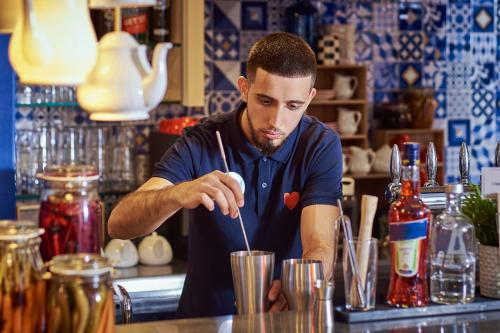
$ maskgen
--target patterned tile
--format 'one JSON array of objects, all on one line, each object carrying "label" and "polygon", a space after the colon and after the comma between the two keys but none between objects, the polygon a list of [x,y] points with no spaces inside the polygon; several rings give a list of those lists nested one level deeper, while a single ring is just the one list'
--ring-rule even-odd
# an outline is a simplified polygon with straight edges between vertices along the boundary
[{"label": "patterned tile", "polygon": [[356,62],[363,63],[372,60],[372,33],[367,31],[361,32],[356,34],[355,46]]},{"label": "patterned tile", "polygon": [[446,4],[439,4],[433,1],[424,4],[425,11],[424,12],[423,22],[424,32],[438,32],[446,28],[446,8],[447,10]]},{"label": "patterned tile", "polygon": [[427,87],[431,87],[436,90],[446,89],[447,85],[447,63],[440,61],[432,61],[424,63],[423,76],[423,85]]},{"label": "patterned tile", "polygon": [[459,89],[457,90],[464,89],[472,89],[472,84],[469,78],[472,76],[473,70],[472,66],[466,64],[453,62],[447,64],[447,74],[448,72],[447,81],[447,88],[452,90]]},{"label": "patterned tile", "polygon": [[384,102],[392,102],[396,101],[396,98],[394,94],[389,92],[377,91],[375,91],[374,94],[373,98],[373,102],[376,104]]},{"label": "patterned tile", "polygon": [[466,33],[467,34],[461,33],[449,33],[447,37],[448,47],[448,60],[452,61],[463,62],[467,62],[471,60],[471,51],[470,38],[470,34]]},{"label": "patterned tile", "polygon": [[446,150],[446,164],[445,162],[446,170],[446,174],[447,182],[450,183],[457,182],[460,180],[459,163],[459,156],[460,146],[456,147],[452,146],[453,147],[447,147]]},{"label": "patterned tile", "polygon": [[373,35],[373,60],[382,62],[385,61],[387,62],[396,61],[397,57],[397,51],[399,47],[397,35],[392,34],[394,33],[376,31]]},{"label": "patterned tile", "polygon": [[400,88],[417,87],[422,87],[422,63],[400,63]]},{"label": "patterned tile", "polygon": [[409,30],[415,30],[417,31],[422,30],[422,24],[423,12],[422,3],[418,3],[400,3],[399,8],[399,26],[400,30],[408,31]]},{"label": "patterned tile", "polygon": [[398,87],[399,77],[399,73],[397,64],[393,63],[386,63],[374,62],[375,85],[375,89],[385,90],[394,89]]},{"label": "patterned tile", "polygon": [[347,15],[347,22],[355,25],[358,31],[369,31],[373,30],[373,24],[372,3],[370,2],[357,1],[353,2]]},{"label": "patterned tile", "polygon": [[209,113],[212,114],[224,112],[229,112],[237,108],[240,102],[239,92],[221,92],[213,91],[209,96]]},{"label": "patterned tile", "polygon": [[471,144],[474,145],[496,145],[495,136],[495,117],[489,116],[479,116],[481,117],[474,118],[471,122],[471,133],[472,131]]},{"label": "patterned tile", "polygon": [[496,52],[497,54],[496,45],[497,39],[494,33],[471,33],[471,46],[472,56],[475,61],[480,62],[494,62],[496,59]]},{"label": "patterned tile", "polygon": [[478,89],[472,91],[471,97],[472,103],[472,115],[477,118],[484,117],[490,118],[494,115],[496,110],[495,105],[496,96],[494,91],[486,89]]},{"label": "patterned tile", "polygon": [[472,94],[471,90],[447,90],[447,115],[448,119],[466,119],[470,117],[472,100],[471,95]]},{"label": "patterned tile", "polygon": [[268,4],[263,1],[243,1],[241,4],[241,28],[245,30],[267,30],[268,22],[268,16],[267,12],[268,8]]},{"label": "patterned tile", "polygon": [[283,26],[282,22],[281,13],[280,1],[278,0],[271,0],[269,1],[268,2],[268,28],[269,32],[283,31]]},{"label": "patterned tile", "polygon": [[207,29],[209,30],[205,30],[204,38],[205,37],[204,43],[205,61],[212,61],[213,59],[213,30],[211,29]]},{"label": "patterned tile", "polygon": [[239,32],[229,31],[214,31],[213,46],[213,58],[216,60],[235,60],[239,59]]},{"label": "patterned tile", "polygon": [[399,60],[406,61],[421,61],[423,58],[423,54],[424,40],[422,32],[401,32],[399,35],[399,47],[398,52]]},{"label": "patterned tile", "polygon": [[434,97],[438,104],[434,114],[434,117],[438,119],[443,119],[447,118],[447,98],[446,91],[439,91],[435,92]]},{"label": "patterned tile", "polygon": [[398,12],[399,6],[395,3],[373,3],[373,27],[375,31],[396,31],[399,27]]},{"label": "patterned tile", "polygon": [[205,94],[209,92],[209,91],[213,89],[213,76],[212,78],[213,72],[213,63],[209,61],[205,61],[204,66],[205,73],[204,74],[204,81],[205,79],[204,88]]},{"label": "patterned tile", "polygon": [[240,59],[245,61],[248,57],[248,53],[253,44],[267,34],[267,32],[263,31],[241,31],[240,34]]},{"label": "patterned tile", "polygon": [[240,74],[240,61],[214,61],[213,66],[213,90],[237,90],[236,82]]},{"label": "patterned tile", "polygon": [[471,150],[471,174],[479,176],[483,167],[490,167],[494,166],[493,161],[494,157],[494,146],[489,147],[482,145],[480,146],[473,146]]},{"label": "patterned tile", "polygon": [[474,5],[473,8],[473,32],[494,32],[494,7],[486,5]]},{"label": "patterned tile", "polygon": [[213,5],[212,1],[205,1],[204,10],[204,24],[205,32],[208,30],[212,30],[213,28],[213,23],[212,19],[213,17]]},{"label": "patterned tile", "polygon": [[472,81],[472,89],[483,89],[488,88],[492,90],[495,89],[496,84],[495,69],[494,63],[485,63],[481,64],[477,63],[472,67],[473,71],[469,81]]},{"label": "patterned tile", "polygon": [[470,145],[470,119],[456,119],[454,120],[448,120],[448,146],[460,146],[463,141]]},{"label": "patterned tile", "polygon": [[167,119],[180,117],[185,116],[185,110],[183,106],[179,104],[160,104],[160,105],[151,111],[150,117],[156,121],[167,118]]},{"label": "patterned tile", "polygon": [[427,33],[424,38],[424,60],[428,61],[439,60],[446,60],[447,58],[446,50],[447,46],[447,39],[445,31],[441,31],[436,33]]},{"label": "patterned tile", "polygon": [[448,11],[447,22],[448,32],[461,33],[466,33],[470,31],[472,26],[472,17],[471,15],[472,11],[470,5],[465,3],[450,3],[448,7]]},{"label": "patterned tile", "polygon": [[241,25],[241,5],[240,1],[228,0],[215,0],[213,3],[213,28],[215,29],[227,31],[236,31],[240,29]]}]

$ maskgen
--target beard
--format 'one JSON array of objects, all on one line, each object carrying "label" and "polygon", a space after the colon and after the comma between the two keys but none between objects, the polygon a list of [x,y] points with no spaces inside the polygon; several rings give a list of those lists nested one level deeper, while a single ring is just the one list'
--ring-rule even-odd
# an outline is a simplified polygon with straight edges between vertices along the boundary
[{"label": "beard", "polygon": [[[282,147],[285,142],[287,138],[286,137],[282,140],[278,144],[274,145],[272,140],[268,140],[264,139],[260,140],[258,134],[259,130],[255,128],[250,117],[247,109],[246,111],[250,132],[251,137],[253,145],[260,150],[263,154],[267,156],[271,155],[275,152],[281,147]],[[267,129],[280,133],[284,136],[284,132],[278,128],[271,128]]]}]

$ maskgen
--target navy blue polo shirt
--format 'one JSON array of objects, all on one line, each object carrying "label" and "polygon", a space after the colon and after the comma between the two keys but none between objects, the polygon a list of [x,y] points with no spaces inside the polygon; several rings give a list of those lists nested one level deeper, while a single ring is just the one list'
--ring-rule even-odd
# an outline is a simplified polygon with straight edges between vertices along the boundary
[{"label": "navy blue polo shirt", "polygon": [[[217,143],[216,130],[220,130],[230,171],[238,172],[245,181],[245,205],[240,209],[251,249],[256,250],[273,251],[275,255],[275,280],[280,278],[282,260],[290,258],[300,258],[302,254],[300,231],[301,209],[309,205],[320,204],[336,205],[336,199],[341,198],[342,154],[339,136],[315,118],[305,115],[280,148],[270,156],[265,156],[247,140],[243,133],[239,120],[244,104],[239,110],[206,118],[199,124],[186,130],[181,138],[165,153],[160,162],[156,164],[153,176],[166,179],[174,184],[195,179],[215,170],[225,171]],[[222,214],[218,206],[211,212],[202,205],[191,211],[188,247],[188,264],[186,278],[177,314],[178,318],[225,315],[236,313],[230,262],[230,252],[245,250],[245,245],[238,221]]]}]

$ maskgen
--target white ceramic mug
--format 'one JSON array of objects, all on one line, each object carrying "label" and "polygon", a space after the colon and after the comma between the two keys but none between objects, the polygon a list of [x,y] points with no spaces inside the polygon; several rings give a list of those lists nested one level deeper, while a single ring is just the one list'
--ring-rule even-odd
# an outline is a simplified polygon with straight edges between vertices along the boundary
[{"label": "white ceramic mug", "polygon": [[334,88],[336,92],[336,99],[350,99],[354,94],[358,86],[359,82],[357,77],[353,76],[347,76],[339,74],[335,74],[334,81]]},{"label": "white ceramic mug", "polygon": [[373,164],[375,160],[375,153],[371,148],[367,149],[363,149],[355,146],[350,146],[351,154],[349,161],[349,170],[354,174],[366,174],[370,172],[372,168]]},{"label": "white ceramic mug", "polygon": [[167,264],[173,259],[173,254],[171,246],[169,242],[164,237],[159,235],[155,231],[151,235],[144,238],[139,245],[138,249],[139,251],[139,260],[141,264],[148,265],[162,265]]},{"label": "white ceramic mug", "polygon": [[337,122],[338,126],[338,130],[340,134],[347,135],[355,134],[357,132],[360,122],[362,118],[362,113],[359,111],[346,109],[344,108],[338,108],[339,113]]},{"label": "white ceramic mug", "polygon": [[138,261],[138,254],[137,250],[135,246],[130,240],[112,239],[107,245],[105,249],[105,256],[109,259],[113,266],[121,268],[130,267],[137,265]]}]

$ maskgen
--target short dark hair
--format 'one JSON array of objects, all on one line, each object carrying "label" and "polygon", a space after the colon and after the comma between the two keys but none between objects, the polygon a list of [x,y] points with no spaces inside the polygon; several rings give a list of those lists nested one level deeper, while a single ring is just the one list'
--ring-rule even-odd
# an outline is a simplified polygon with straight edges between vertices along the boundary
[{"label": "short dark hair", "polygon": [[310,86],[313,86],[316,78],[316,58],[314,52],[304,40],[294,34],[283,32],[276,32],[265,36],[256,42],[249,51],[247,66],[247,76],[250,82],[254,81],[258,67],[272,74],[290,78],[311,76],[312,81]]}]

